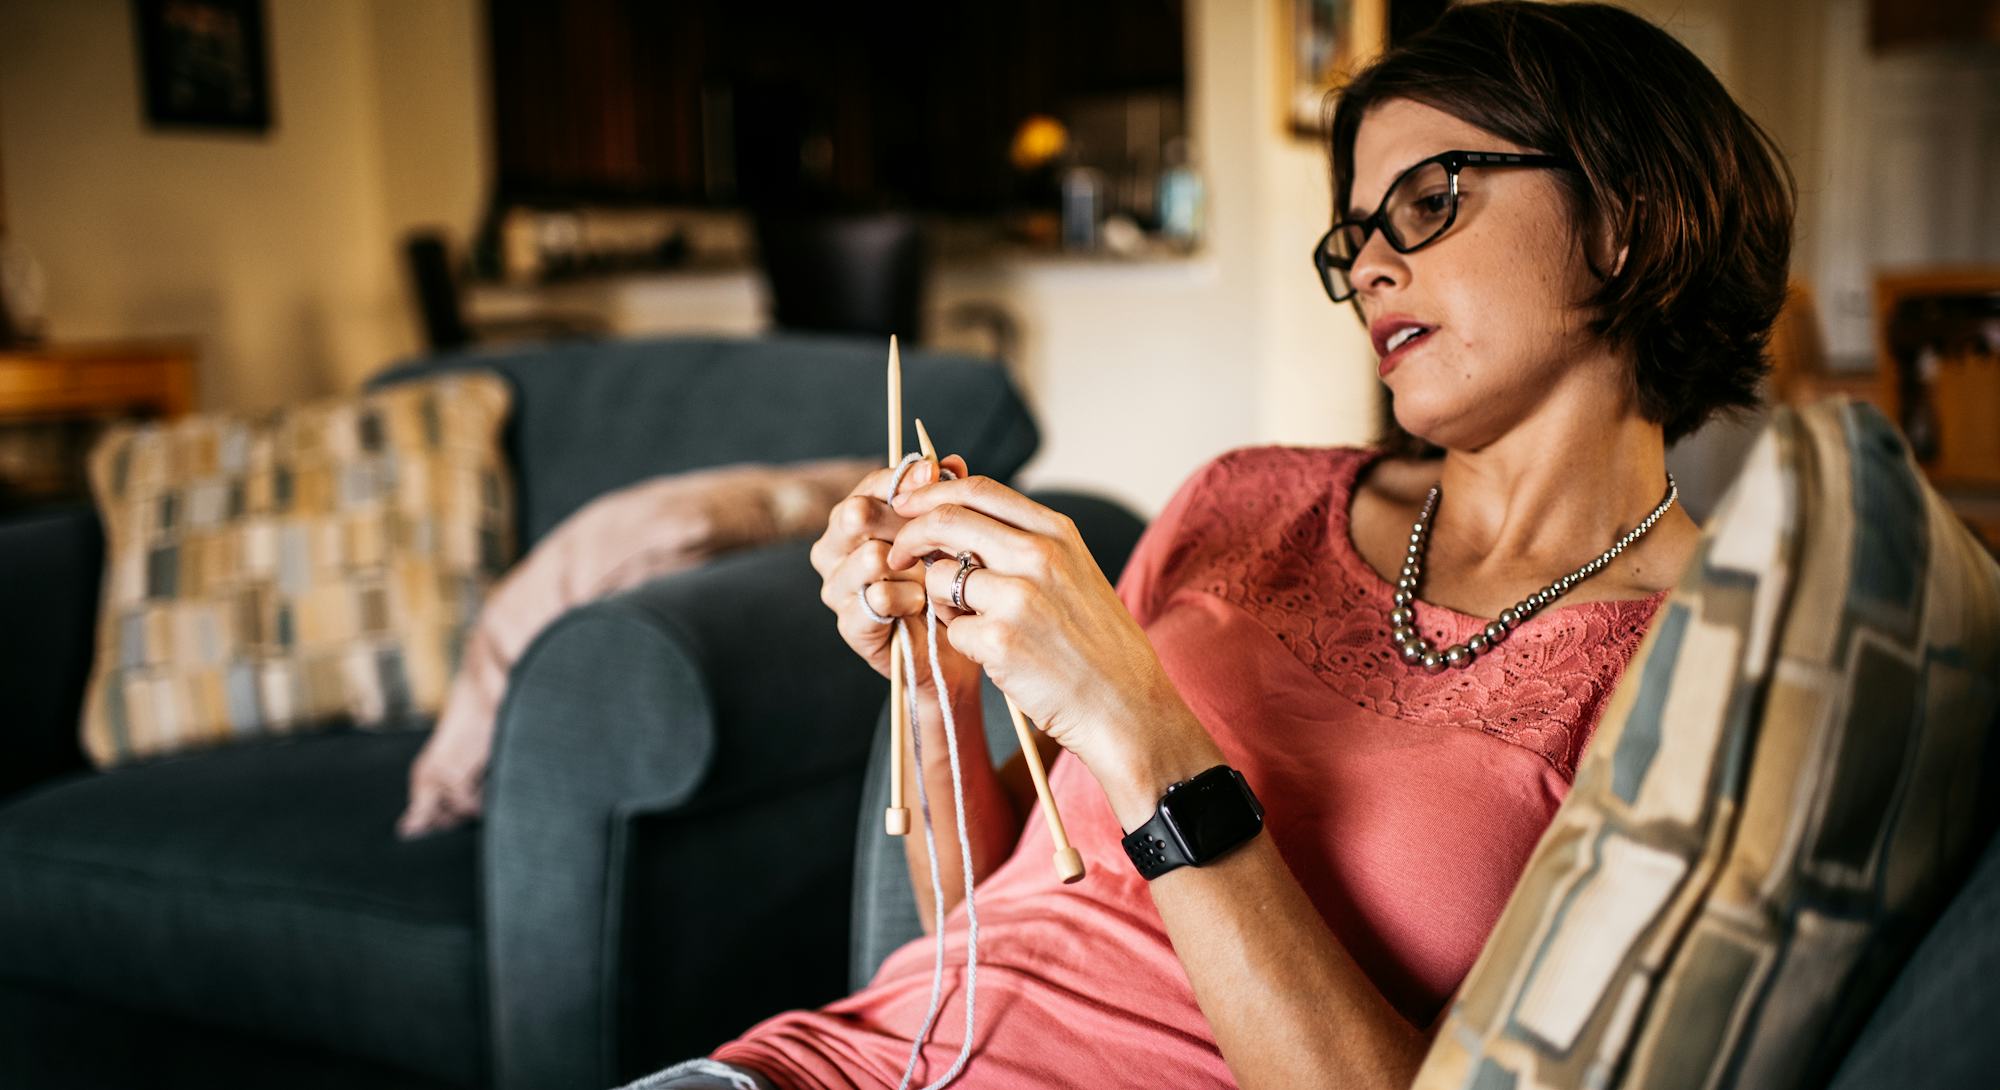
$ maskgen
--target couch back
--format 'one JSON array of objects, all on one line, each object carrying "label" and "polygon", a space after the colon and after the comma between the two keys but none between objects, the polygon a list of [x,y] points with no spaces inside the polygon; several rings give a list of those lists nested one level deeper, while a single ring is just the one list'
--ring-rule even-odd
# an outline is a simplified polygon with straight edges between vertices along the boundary
[{"label": "couch back", "polygon": [[[505,440],[515,480],[520,548],[524,551],[573,511],[597,496],[647,477],[745,461],[785,462],[815,458],[866,457],[886,460],[886,343],[870,338],[787,336],[744,338],[705,336],[557,343],[502,350],[467,350],[401,363],[371,380],[374,387],[472,367],[498,373],[512,385],[516,402]],[[1039,434],[1023,398],[999,362],[962,355],[913,351],[902,353],[905,450],[917,449],[910,418],[921,417],[944,454],[961,453],[975,473],[1010,481],[1038,448]]]}]

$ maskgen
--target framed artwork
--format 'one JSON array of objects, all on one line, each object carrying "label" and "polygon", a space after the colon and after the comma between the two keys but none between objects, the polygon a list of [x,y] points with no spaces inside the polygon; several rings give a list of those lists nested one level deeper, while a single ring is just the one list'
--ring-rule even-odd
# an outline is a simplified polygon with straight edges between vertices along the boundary
[{"label": "framed artwork", "polygon": [[155,127],[193,127],[263,133],[271,127],[272,115],[263,0],[132,0],[145,116]]},{"label": "framed artwork", "polygon": [[1321,137],[1326,93],[1385,46],[1389,0],[1277,0],[1280,6],[1279,31],[1284,125],[1293,135],[1305,138]]}]

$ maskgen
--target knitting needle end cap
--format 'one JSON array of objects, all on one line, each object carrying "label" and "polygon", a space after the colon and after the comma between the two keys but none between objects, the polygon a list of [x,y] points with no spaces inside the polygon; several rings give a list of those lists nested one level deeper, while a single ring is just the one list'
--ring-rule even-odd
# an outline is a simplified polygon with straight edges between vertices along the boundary
[{"label": "knitting needle end cap", "polygon": [[1064,884],[1072,884],[1082,879],[1085,875],[1085,865],[1079,852],[1073,847],[1057,850],[1054,854],[1054,864],[1057,875]]}]

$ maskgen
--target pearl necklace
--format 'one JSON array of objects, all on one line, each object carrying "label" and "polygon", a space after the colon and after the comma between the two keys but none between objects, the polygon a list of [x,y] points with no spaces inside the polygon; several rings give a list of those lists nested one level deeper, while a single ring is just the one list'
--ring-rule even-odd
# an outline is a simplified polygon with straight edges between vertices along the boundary
[{"label": "pearl necklace", "polygon": [[1506,638],[1509,632],[1582,580],[1603,569],[1626,548],[1638,541],[1677,500],[1677,484],[1668,472],[1666,497],[1643,521],[1596,558],[1500,613],[1497,619],[1486,624],[1482,632],[1441,652],[1416,630],[1414,607],[1429,527],[1441,494],[1441,485],[1432,485],[1421,513],[1412,526],[1406,558],[1398,578],[1389,619],[1392,628],[1391,643],[1405,662],[1434,675],[1449,666],[1462,669]]}]

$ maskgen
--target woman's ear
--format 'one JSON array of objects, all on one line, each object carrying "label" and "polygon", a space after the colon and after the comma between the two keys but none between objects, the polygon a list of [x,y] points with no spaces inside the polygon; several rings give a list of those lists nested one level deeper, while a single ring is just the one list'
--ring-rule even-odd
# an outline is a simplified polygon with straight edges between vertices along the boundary
[{"label": "woman's ear", "polygon": [[1594,268],[1607,270],[1602,276],[1607,280],[1618,275],[1624,267],[1629,255],[1631,238],[1638,216],[1638,204],[1644,201],[1644,196],[1636,195],[1632,198],[1634,205],[1629,209],[1606,209],[1596,217],[1589,243],[1590,264]]}]

